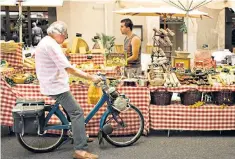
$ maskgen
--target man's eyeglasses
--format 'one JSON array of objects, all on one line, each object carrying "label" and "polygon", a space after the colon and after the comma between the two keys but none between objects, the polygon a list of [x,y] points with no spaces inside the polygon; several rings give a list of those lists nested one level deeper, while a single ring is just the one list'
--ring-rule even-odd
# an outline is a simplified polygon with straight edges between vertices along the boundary
[{"label": "man's eyeglasses", "polygon": [[67,38],[68,40],[68,34],[66,33],[67,34],[62,34],[66,40]]}]

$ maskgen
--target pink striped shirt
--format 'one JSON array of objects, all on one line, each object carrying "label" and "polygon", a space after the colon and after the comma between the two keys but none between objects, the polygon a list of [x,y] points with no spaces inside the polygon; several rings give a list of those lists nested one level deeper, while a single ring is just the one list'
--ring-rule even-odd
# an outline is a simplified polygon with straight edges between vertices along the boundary
[{"label": "pink striped shirt", "polygon": [[68,74],[65,69],[65,68],[72,67],[68,60],[64,54],[60,46],[54,39],[49,36],[45,36],[40,42],[37,47],[35,52],[36,72],[40,85],[40,90],[42,94],[47,95],[55,95],[63,93],[70,90],[68,81],[69,79]]}]

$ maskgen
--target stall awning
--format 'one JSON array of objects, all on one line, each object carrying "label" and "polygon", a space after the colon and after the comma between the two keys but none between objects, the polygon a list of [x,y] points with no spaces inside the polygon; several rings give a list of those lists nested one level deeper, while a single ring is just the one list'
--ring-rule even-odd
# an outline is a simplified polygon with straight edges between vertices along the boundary
[{"label": "stall awning", "polygon": [[223,9],[227,7],[230,8],[235,8],[235,0],[215,0],[210,3],[205,6],[212,9]]},{"label": "stall awning", "polygon": [[16,6],[16,0],[0,0],[0,6]]},{"label": "stall awning", "polygon": [[[23,0],[22,5],[22,6],[37,7],[52,7],[61,6],[63,5],[63,1],[65,0]],[[20,0],[0,0],[0,6],[17,6],[15,5],[20,2],[17,2]]]},{"label": "stall awning", "polygon": [[43,6],[48,7],[52,7],[61,6],[63,5],[63,1],[65,0],[24,0],[24,3],[23,1],[22,6],[38,7],[45,7]]}]

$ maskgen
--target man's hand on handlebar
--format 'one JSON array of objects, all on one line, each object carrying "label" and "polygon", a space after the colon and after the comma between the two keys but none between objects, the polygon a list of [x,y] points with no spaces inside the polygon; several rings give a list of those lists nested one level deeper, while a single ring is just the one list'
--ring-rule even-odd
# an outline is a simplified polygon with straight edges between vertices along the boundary
[{"label": "man's hand on handlebar", "polygon": [[100,83],[98,82],[102,81],[103,78],[102,77],[97,75],[93,75],[92,78],[92,82],[96,83]]}]

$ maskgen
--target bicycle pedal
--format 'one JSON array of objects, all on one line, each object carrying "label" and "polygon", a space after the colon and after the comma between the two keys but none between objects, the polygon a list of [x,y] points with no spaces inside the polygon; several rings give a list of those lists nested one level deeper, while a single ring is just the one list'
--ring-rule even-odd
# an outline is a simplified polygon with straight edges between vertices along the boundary
[{"label": "bicycle pedal", "polygon": [[99,144],[100,146],[101,144],[104,145],[103,136],[103,132],[100,130],[98,134],[98,138]]},{"label": "bicycle pedal", "polygon": [[59,148],[63,146],[61,145],[64,145],[70,141],[70,138],[65,138],[63,142],[57,149],[59,149]]}]

